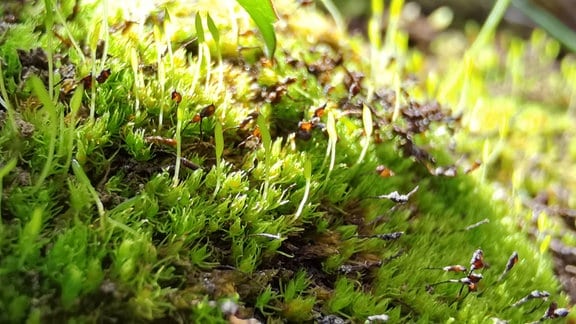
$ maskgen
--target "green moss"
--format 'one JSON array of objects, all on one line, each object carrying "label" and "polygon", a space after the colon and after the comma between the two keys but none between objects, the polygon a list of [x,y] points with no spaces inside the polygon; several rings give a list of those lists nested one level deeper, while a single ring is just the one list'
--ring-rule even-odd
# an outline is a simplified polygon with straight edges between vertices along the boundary
[{"label": "green moss", "polygon": [[[530,88],[518,82],[530,72],[520,68],[527,50],[519,40],[511,43],[505,70],[492,46],[485,45],[457,66],[447,67],[443,75],[411,88],[408,74],[422,74],[424,56],[406,47],[406,35],[394,29],[383,46],[341,33],[319,12],[279,1],[276,6],[284,22],[277,26],[279,48],[274,63],[261,57],[261,50],[248,52],[237,48],[263,45],[249,32],[255,27],[237,4],[202,1],[194,5],[165,3],[165,13],[108,3],[106,24],[102,22],[104,5],[89,4],[72,17],[72,2],[63,2],[53,22],[58,33],[34,31],[45,26],[43,14],[8,28],[0,49],[5,55],[3,71],[14,124],[0,131],[2,190],[0,245],[0,320],[11,321],[141,321],[228,322],[236,317],[298,322],[319,320],[330,315],[361,322],[373,315],[387,314],[392,322],[484,322],[494,316],[514,322],[538,320],[549,304],[508,307],[534,290],[548,290],[562,308],[567,303],[554,276],[544,230],[559,228],[541,219],[537,245],[515,226],[528,211],[517,203],[515,208],[493,198],[492,180],[513,181],[513,190],[537,191],[548,179],[526,176],[529,164],[516,169],[516,161],[542,149],[558,158],[542,162],[541,167],[560,181],[562,175],[553,168],[572,162],[555,149],[551,137],[564,133],[571,123],[553,123],[536,133],[527,129],[546,120],[566,120],[560,114],[542,113],[541,105],[525,106]],[[432,284],[465,276],[426,268],[468,263],[474,250],[483,249],[487,265],[477,292],[459,294],[461,283]],[[19,63],[17,49],[46,48],[52,42],[55,68],[75,67],[71,76],[37,67],[38,77],[29,83],[18,76],[27,66]],[[197,33],[194,16],[209,11],[219,32],[205,33],[203,41],[189,42]],[[437,92],[444,93],[442,104],[462,108],[462,124],[455,121],[447,110],[426,100]],[[490,97],[490,85],[505,78],[517,97]],[[557,54],[557,47],[536,32],[531,44],[543,44],[543,60],[549,63]],[[463,173],[467,162],[457,161],[463,152],[486,161],[474,174]],[[568,58],[563,64],[564,75],[552,75],[547,82],[552,89],[572,71]],[[513,250],[521,259],[502,281],[498,280]],[[534,133],[540,142],[522,150],[509,147]],[[106,35],[108,56],[96,55],[99,37]],[[433,111],[436,117],[409,117],[414,108]],[[396,190],[400,196],[412,191],[406,201],[382,198]],[[24,121],[35,127],[31,136],[19,129]],[[223,306],[229,298],[240,308],[232,313]],[[388,167],[394,176],[375,173],[379,165]],[[99,73],[108,67],[112,73],[105,81]],[[25,10],[40,13],[43,3]],[[446,148],[455,140],[458,153]],[[393,63],[388,55],[392,49],[398,57]],[[88,45],[87,54],[73,44]],[[173,100],[172,92],[178,92],[183,100]],[[382,234],[402,232],[394,239]],[[92,70],[92,85],[85,82]],[[101,33],[108,23],[110,33]]]}]

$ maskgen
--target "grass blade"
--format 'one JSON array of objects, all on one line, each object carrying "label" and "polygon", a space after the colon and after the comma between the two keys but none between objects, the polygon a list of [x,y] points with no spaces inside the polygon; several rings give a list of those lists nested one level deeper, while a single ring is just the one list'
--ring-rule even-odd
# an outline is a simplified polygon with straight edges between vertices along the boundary
[{"label": "grass blade", "polygon": [[271,0],[237,0],[240,5],[246,10],[257,26],[265,42],[266,48],[266,53],[269,58],[273,58],[276,47],[276,36],[273,24],[277,20],[277,16]]},{"label": "grass blade", "polygon": [[576,33],[548,12],[539,8],[527,0],[512,0],[512,4],[520,10],[524,14],[539,25],[543,29],[549,33],[573,52],[576,52]]}]

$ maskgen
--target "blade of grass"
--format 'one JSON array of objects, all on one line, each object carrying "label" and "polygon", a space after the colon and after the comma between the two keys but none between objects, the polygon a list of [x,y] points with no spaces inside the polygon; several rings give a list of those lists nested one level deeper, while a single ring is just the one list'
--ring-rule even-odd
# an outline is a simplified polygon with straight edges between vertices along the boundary
[{"label": "blade of grass", "polygon": [[273,58],[276,48],[276,34],[273,25],[278,18],[271,0],[236,0],[247,12],[255,23],[263,37],[266,47],[266,54],[269,58]]},{"label": "blade of grass", "polygon": [[512,0],[512,4],[520,10],[524,14],[532,20],[572,51],[576,53],[576,33],[547,11],[538,7],[529,1],[523,0]]}]

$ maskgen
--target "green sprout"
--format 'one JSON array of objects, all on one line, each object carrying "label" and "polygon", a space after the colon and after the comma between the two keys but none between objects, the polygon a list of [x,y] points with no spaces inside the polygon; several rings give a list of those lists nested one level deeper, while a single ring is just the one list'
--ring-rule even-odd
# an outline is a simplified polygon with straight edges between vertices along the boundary
[{"label": "green sprout", "polygon": [[[35,188],[38,189],[44,184],[44,180],[48,177],[51,171],[53,171],[53,160],[54,160],[57,137],[59,130],[57,126],[61,124],[58,117],[62,114],[58,110],[57,105],[55,105],[51,98],[49,92],[44,87],[41,80],[34,75],[30,80],[32,87],[38,98],[42,103],[48,112],[48,117],[49,123],[52,127],[49,128],[48,151],[44,166],[37,180]],[[59,145],[63,145],[61,141]]]}]

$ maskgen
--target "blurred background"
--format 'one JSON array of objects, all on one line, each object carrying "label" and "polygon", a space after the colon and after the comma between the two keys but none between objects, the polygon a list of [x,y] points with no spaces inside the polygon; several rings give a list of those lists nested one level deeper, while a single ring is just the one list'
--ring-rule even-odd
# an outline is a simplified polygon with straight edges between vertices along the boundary
[{"label": "blurred background", "polygon": [[[534,26],[545,30],[574,52],[576,48],[576,0],[512,0],[501,28],[512,29],[516,34],[528,36]],[[438,10],[450,9],[452,14],[450,28],[463,28],[468,21],[476,21],[481,24],[487,17],[496,0],[415,0],[406,2],[406,8],[412,10],[411,16],[428,16]],[[366,25],[366,20],[370,13],[371,1],[367,0],[362,1],[334,0],[344,16],[350,24],[350,29],[354,31],[362,31]],[[422,35],[425,39],[432,31],[425,26],[407,26],[412,37]],[[391,1],[382,0],[385,6],[389,6]]]},{"label": "blurred background", "polygon": [[[572,0],[514,0],[506,18],[507,24],[531,27],[537,25],[534,21],[526,15],[520,7],[525,6],[530,6],[537,10],[550,14],[563,23],[574,30],[576,30],[576,1]],[[471,20],[483,21],[487,16],[490,10],[494,4],[496,0],[417,0],[413,1],[407,1],[418,5],[421,9],[423,14],[427,15],[439,8],[445,6],[451,8],[454,14],[454,22],[456,26],[464,24],[466,21]],[[359,18],[370,14],[370,0],[361,1],[335,0],[336,5],[340,8],[345,16]],[[387,4],[391,1],[384,1]]]}]

